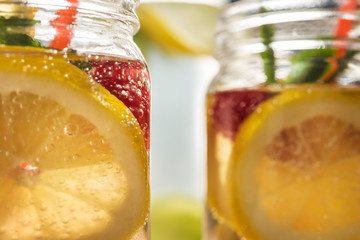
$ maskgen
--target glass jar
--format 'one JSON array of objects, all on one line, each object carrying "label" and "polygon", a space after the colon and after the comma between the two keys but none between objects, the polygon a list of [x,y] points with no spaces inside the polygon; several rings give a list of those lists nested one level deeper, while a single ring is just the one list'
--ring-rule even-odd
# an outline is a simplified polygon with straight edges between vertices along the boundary
[{"label": "glass jar", "polygon": [[0,191],[0,239],[19,239],[23,240],[38,239],[83,239],[115,240],[124,239],[149,239],[148,227],[149,211],[149,175],[150,81],[147,66],[141,52],[133,41],[133,35],[138,31],[139,23],[134,10],[139,4],[138,0],[54,0],[50,1],[34,0],[0,1]]},{"label": "glass jar", "polygon": [[205,239],[287,240],[292,239],[356,239],[360,237],[360,214],[358,202],[360,198],[360,151],[358,145],[360,133],[360,103],[359,6],[355,0],[309,0],[297,1],[275,0],[244,0],[230,4],[224,8],[219,16],[216,32],[216,49],[214,54],[220,65],[219,71],[208,88],[207,101],[207,216]]}]

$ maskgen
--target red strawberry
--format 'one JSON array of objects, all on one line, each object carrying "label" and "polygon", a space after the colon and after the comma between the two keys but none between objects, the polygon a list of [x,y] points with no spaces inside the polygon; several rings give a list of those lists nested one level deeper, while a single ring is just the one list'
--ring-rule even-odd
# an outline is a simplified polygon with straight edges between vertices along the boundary
[{"label": "red strawberry", "polygon": [[90,68],[89,75],[125,104],[137,119],[144,134],[144,138],[146,143],[147,149],[149,149],[150,119],[150,80],[146,65],[139,61],[133,61],[129,60],[125,61],[105,60],[101,60],[99,61],[90,61]]},{"label": "red strawberry", "polygon": [[210,117],[212,117],[214,122],[215,128],[218,131],[222,132],[226,136],[235,139],[238,129],[240,125],[246,118],[249,115],[253,112],[260,103],[271,97],[269,92],[245,89],[243,90],[232,90],[219,92],[215,93],[211,108]]}]

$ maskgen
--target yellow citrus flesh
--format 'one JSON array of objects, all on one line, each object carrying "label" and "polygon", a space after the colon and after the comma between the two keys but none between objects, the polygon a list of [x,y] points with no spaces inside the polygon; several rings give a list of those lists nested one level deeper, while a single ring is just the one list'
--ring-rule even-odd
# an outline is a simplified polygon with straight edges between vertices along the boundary
[{"label": "yellow citrus flesh", "polygon": [[139,125],[125,105],[96,83],[92,82],[86,73],[67,62],[63,57],[47,54],[34,49],[12,48],[1,48],[0,57],[0,212],[0,239],[95,239],[130,239],[146,221],[149,205],[148,166],[147,154]]},{"label": "yellow citrus flesh", "polygon": [[232,155],[232,196],[234,215],[234,222],[237,230],[248,239],[266,240],[299,239],[360,239],[360,150],[358,146],[360,139],[360,93],[353,91],[325,91],[313,89],[312,91],[288,90],[260,105],[257,110],[244,123],[238,132]]}]

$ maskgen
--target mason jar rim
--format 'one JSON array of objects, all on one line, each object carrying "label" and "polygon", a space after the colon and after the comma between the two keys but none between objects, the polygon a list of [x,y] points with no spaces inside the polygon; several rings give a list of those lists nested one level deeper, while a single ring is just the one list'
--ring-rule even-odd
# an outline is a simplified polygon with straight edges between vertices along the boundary
[{"label": "mason jar rim", "polygon": [[[132,34],[135,34],[139,29],[139,21],[135,11],[139,4],[139,0],[72,0],[50,0],[52,1],[44,0],[19,0],[11,1],[13,0],[3,1],[0,0],[0,4],[4,3],[19,4],[25,4],[31,7],[44,7],[48,9],[52,9],[56,10],[61,8],[76,8],[80,15],[82,13],[88,13],[93,15],[106,16],[113,19],[128,23],[132,25]],[[75,1],[77,5],[76,7],[72,6]]]},{"label": "mason jar rim", "polygon": [[[340,5],[347,0],[302,0],[298,1],[282,0],[239,0],[226,5],[218,15],[217,25],[215,29],[215,36],[224,31],[224,29],[228,30],[225,25],[229,25],[229,23],[238,22],[244,19],[261,14],[270,14],[284,12],[300,12],[305,11],[309,12],[320,11],[329,11],[338,10]],[[359,10],[359,3],[358,8]]]},{"label": "mason jar rim", "polygon": [[340,5],[348,0],[302,0],[298,1],[280,0],[239,0],[225,6],[218,15],[217,23],[214,32],[215,39],[223,39],[228,37],[226,35],[238,33],[244,30],[260,27],[261,25],[274,24],[279,24],[291,21],[300,21],[312,19],[319,19],[327,16],[342,15],[347,19],[358,20],[359,16],[357,12],[359,9],[359,3],[356,10],[341,10]]},{"label": "mason jar rim", "polygon": [[224,7],[220,15],[226,15],[230,16],[236,14],[240,14],[244,16],[247,16],[259,13],[261,8],[266,9],[267,12],[273,12],[291,10],[321,9],[334,9],[338,8],[343,0],[303,0],[299,1],[279,0],[240,0],[227,5]]}]

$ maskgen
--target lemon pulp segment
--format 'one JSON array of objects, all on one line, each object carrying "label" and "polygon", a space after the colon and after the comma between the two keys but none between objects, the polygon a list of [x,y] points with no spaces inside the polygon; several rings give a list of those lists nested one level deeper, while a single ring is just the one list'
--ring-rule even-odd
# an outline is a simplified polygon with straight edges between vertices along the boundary
[{"label": "lemon pulp segment", "polygon": [[331,90],[327,91],[312,89],[311,91],[305,90],[286,90],[275,97],[260,105],[257,110],[245,121],[238,132],[232,155],[232,199],[236,229],[248,239],[276,240],[289,239],[358,239],[360,232],[360,170],[360,150],[358,146],[360,138],[360,96],[358,91],[339,91]]},{"label": "lemon pulp segment", "polygon": [[7,54],[0,54],[0,217],[0,239],[10,239],[14,237],[25,240],[34,239],[129,239],[146,221],[149,204],[148,173],[148,161],[147,154],[138,123],[127,107],[96,83],[92,82],[86,73],[68,63],[63,57],[16,48],[6,48]]}]

